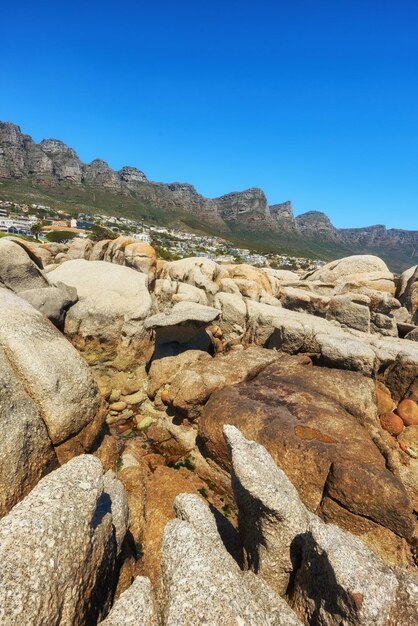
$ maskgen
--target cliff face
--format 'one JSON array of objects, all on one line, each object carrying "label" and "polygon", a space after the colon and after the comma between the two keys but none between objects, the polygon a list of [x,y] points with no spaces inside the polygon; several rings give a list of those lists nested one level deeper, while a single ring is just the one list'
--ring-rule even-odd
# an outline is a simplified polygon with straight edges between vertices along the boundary
[{"label": "cliff face", "polygon": [[256,187],[243,191],[230,193],[214,199],[208,199],[199,194],[191,184],[177,182],[168,184],[149,181],[143,172],[132,166],[125,166],[119,171],[113,170],[104,160],[96,159],[87,164],[81,161],[75,151],[56,139],[46,139],[37,144],[14,123],[0,123],[0,179],[15,181],[26,181],[39,189],[65,189],[67,193],[74,194],[90,191],[128,197],[138,202],[138,207],[151,207],[167,216],[185,221],[204,229],[205,225],[216,228],[221,233],[233,232],[237,236],[256,245],[263,243],[267,237],[270,245],[282,246],[291,239],[296,252],[304,253],[304,243],[308,242],[310,253],[321,255],[321,246],[327,249],[327,257],[337,256],[340,248],[346,254],[350,251],[377,252],[385,258],[385,250],[396,260],[400,253],[404,259],[398,268],[418,262],[418,231],[387,229],[381,225],[352,229],[336,229],[324,213],[311,211],[295,217],[290,201],[269,206],[264,192]]}]

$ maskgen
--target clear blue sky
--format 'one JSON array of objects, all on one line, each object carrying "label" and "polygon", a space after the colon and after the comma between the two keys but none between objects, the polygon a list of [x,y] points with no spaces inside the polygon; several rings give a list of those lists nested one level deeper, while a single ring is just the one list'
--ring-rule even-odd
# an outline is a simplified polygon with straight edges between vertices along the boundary
[{"label": "clear blue sky", "polygon": [[42,1],[25,2],[2,0],[0,15],[0,120],[14,121],[37,141],[48,136],[58,138],[73,146],[85,162],[100,156],[116,169],[127,163],[143,170],[152,180],[192,182],[199,191],[209,197],[254,186],[263,187],[271,204],[291,199],[297,214],[309,210],[324,210],[338,227],[384,223],[391,227],[418,228],[418,0],[295,0],[279,1],[207,0],[154,2]]}]

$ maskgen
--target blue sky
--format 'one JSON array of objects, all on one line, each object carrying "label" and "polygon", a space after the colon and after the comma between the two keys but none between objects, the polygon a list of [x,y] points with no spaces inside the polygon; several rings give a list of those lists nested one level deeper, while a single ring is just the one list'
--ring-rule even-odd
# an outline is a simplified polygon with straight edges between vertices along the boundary
[{"label": "blue sky", "polygon": [[0,120],[16,122],[37,141],[47,137],[59,138],[74,147],[84,162],[100,156],[116,169],[127,163],[141,168],[153,180],[190,182],[203,194],[210,197],[254,186],[263,187],[271,204],[291,199],[296,213],[312,210],[324,210],[338,227],[384,223],[390,227],[418,229],[418,2],[414,0],[362,0],[222,1],[122,2],[12,2],[5,0],[1,3],[0,72]]}]

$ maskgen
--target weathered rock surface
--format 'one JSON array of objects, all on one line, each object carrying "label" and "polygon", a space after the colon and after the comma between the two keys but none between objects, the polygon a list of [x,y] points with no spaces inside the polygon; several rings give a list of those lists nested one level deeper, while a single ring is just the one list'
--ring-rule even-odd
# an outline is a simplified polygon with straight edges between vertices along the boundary
[{"label": "weathered rock surface", "polygon": [[78,299],[77,290],[60,282],[59,286],[53,286],[39,289],[39,288],[24,290],[19,292],[19,296],[25,300],[50,320],[53,324],[59,328],[63,327],[66,313],[70,307],[74,305]]},{"label": "weathered rock surface", "polygon": [[99,399],[97,387],[85,363],[68,341],[42,315],[26,302],[8,290],[0,290],[0,305],[2,313],[0,320],[0,345],[13,368],[16,377],[20,380],[26,391],[36,405],[46,426],[50,438],[53,444],[59,444],[78,433],[92,422],[99,412]]},{"label": "weathered rock surface", "polygon": [[106,482],[100,461],[90,456],[80,456],[41,480],[28,496],[0,521],[0,552],[2,564],[2,575],[0,585],[0,622],[6,626],[18,624],[32,626],[50,624],[73,626],[91,624],[105,611],[112,594],[118,550],[115,534],[121,539],[126,529],[127,520],[122,491],[117,498],[106,490]]},{"label": "weathered rock surface", "polygon": [[24,290],[49,287],[49,282],[40,269],[37,264],[32,261],[24,249],[12,241],[2,238],[0,241],[0,286],[9,288],[17,293]]},{"label": "weathered rock surface", "polygon": [[392,273],[388,269],[385,263],[377,257],[369,255],[356,255],[331,262],[310,274],[307,278],[308,281],[318,281],[336,284],[341,288],[350,283],[350,290],[358,290],[358,288],[369,288],[381,291],[386,291],[393,294],[395,293],[395,286]]},{"label": "weathered rock surface", "polygon": [[[266,368],[253,380],[225,388],[212,394],[204,408],[198,424],[199,438],[205,452],[223,468],[230,469],[229,457],[222,435],[222,426],[227,423],[235,425],[247,436],[258,441],[266,447],[275,461],[287,474],[297,489],[303,502],[310,509],[363,537],[391,563],[404,563],[402,536],[410,541],[413,531],[413,507],[405,489],[399,479],[386,469],[385,459],[377,445],[381,437],[374,397],[374,384],[358,373],[333,370],[311,366],[307,357],[283,357]],[[333,482],[336,476],[339,487]]]},{"label": "weathered rock surface", "polygon": [[[264,448],[253,441],[248,441],[233,426],[224,426],[224,434],[231,450],[233,467],[233,484],[240,510],[240,527],[248,557],[248,565],[282,593],[288,578],[287,594],[291,605],[305,623],[341,626],[358,624],[386,626],[396,624],[408,625],[418,618],[417,592],[418,577],[390,569],[360,540],[331,524],[326,524],[306,510],[286,475],[278,469]],[[282,570],[283,578],[277,576]],[[251,522],[247,519],[248,510]]]},{"label": "weathered rock surface", "polygon": [[2,437],[0,447],[0,518],[4,515],[32,489],[43,476],[58,465],[54,451],[41,415],[35,403],[25,390],[24,386],[15,375],[14,370],[8,360],[4,351],[0,348],[0,420]]},{"label": "weathered rock surface", "polygon": [[18,240],[2,238],[0,242],[0,287],[4,287],[18,294],[52,321],[57,327],[62,327],[67,309],[77,301],[77,291],[62,284],[53,287],[41,269],[43,263],[34,250],[40,247],[26,242],[22,246]]},{"label": "weathered rock surface", "polygon": [[177,326],[186,323],[196,323],[196,328],[201,324],[206,325],[215,320],[221,312],[215,308],[191,302],[179,302],[173,306],[172,310],[168,314],[164,313],[160,313],[150,317],[146,321],[146,329],[153,329]]},{"label": "weathered rock surface", "polygon": [[[309,514],[299,498],[297,491],[273,460],[261,446],[245,440],[236,428],[226,425],[223,430],[230,451],[233,470],[232,485],[239,512],[239,531],[245,554],[247,568],[257,573],[278,593],[282,596],[286,593],[293,568],[290,547],[297,536],[305,532],[309,522]],[[279,480],[275,480],[278,475],[282,478],[280,491],[278,487]]]},{"label": "weathered rock surface", "polygon": [[89,261],[80,259],[64,263],[49,273],[49,279],[55,283],[59,281],[76,288],[80,300],[67,313],[65,324],[65,333],[90,363],[113,360],[117,358],[134,360],[138,355],[148,354],[151,350],[149,334],[144,327],[144,321],[152,310],[152,302],[147,286],[147,276],[130,268],[100,261]]},{"label": "weathered rock surface", "polygon": [[408,310],[411,315],[412,322],[418,325],[418,266],[415,266],[406,271],[400,278],[400,283],[398,287],[398,296],[401,302]]},{"label": "weathered rock surface", "polygon": [[158,626],[159,620],[156,613],[154,596],[149,579],[144,577],[137,577],[130,587],[119,597],[106,619],[99,624],[102,626]]},{"label": "weathered rock surface", "polygon": [[148,478],[145,485],[146,495],[144,506],[144,524],[142,545],[144,553],[143,562],[143,568],[154,584],[157,582],[160,575],[161,561],[161,546],[165,527],[168,522],[174,518],[173,504],[177,496],[181,493],[188,493],[197,494],[199,490],[206,486],[194,473],[184,469],[176,469],[159,465]]},{"label": "weathered rock surface", "polygon": [[238,624],[253,626],[264,624],[273,624],[279,626],[298,626],[302,624],[286,603],[260,583],[248,582],[236,563],[223,547],[216,526],[215,520],[206,504],[195,496],[181,495],[176,499],[175,506],[177,515],[181,519],[171,521],[165,528],[162,550],[163,621],[166,626],[175,626],[198,623],[215,626],[223,624]]},{"label": "weathered rock surface", "polygon": [[214,392],[242,381],[252,379],[261,371],[280,357],[277,352],[257,347],[251,347],[245,350],[230,353],[212,358],[206,353],[200,353],[196,351],[189,351],[177,357],[167,357],[153,362],[149,372],[150,380],[149,392],[152,398],[164,385],[167,390],[167,403],[191,421],[198,418],[205,403]]}]

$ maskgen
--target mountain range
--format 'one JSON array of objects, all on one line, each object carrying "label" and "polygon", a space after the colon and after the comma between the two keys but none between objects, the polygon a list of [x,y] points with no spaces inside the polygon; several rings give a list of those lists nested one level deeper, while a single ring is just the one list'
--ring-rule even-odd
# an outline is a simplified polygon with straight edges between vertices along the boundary
[{"label": "mountain range", "polygon": [[82,162],[75,151],[58,139],[46,139],[37,144],[28,134],[23,134],[18,125],[8,122],[0,122],[0,198],[17,201],[40,202],[55,207],[61,207],[73,212],[92,211],[145,219],[155,222],[186,227],[198,231],[223,236],[237,242],[262,251],[273,251],[302,256],[310,256],[327,260],[357,253],[378,254],[396,272],[418,263],[418,231],[387,229],[383,224],[362,228],[336,229],[324,213],[313,210],[294,217],[291,201],[269,205],[264,192],[258,188],[250,188],[244,191],[233,192],[211,200],[202,196],[188,183],[163,183],[150,181],[142,171],[128,165],[116,172],[104,161],[98,158],[87,164]]}]

